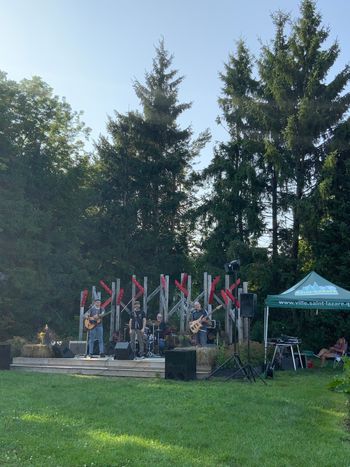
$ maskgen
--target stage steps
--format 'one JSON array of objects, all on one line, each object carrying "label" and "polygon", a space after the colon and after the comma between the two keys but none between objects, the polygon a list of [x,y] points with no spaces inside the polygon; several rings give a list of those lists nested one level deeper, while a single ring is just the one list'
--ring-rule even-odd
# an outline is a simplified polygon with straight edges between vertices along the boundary
[{"label": "stage steps", "polygon": [[[11,370],[20,371],[26,371],[48,373],[59,373],[117,377],[131,377],[154,378],[165,378],[165,358],[148,358],[136,360],[116,360],[112,357],[86,359],[82,357],[66,358],[44,358],[22,357],[15,357],[10,367]],[[197,363],[196,379],[204,379],[210,373],[211,369],[208,365]]]},{"label": "stage steps", "polygon": [[115,360],[111,357],[86,359],[82,357],[68,358],[43,358],[15,357],[11,365],[11,370],[22,371],[31,371],[49,373],[63,373],[104,376],[139,377],[164,378],[165,374],[165,358],[147,358],[143,360]]}]

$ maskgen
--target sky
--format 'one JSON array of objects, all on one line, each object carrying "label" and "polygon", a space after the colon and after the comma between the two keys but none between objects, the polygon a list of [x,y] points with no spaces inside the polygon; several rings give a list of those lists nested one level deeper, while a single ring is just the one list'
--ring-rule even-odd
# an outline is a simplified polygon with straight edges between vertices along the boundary
[{"label": "sky", "polygon": [[[0,0],[0,70],[6,72],[9,78],[17,81],[37,75],[53,88],[55,94],[65,98],[75,111],[83,111],[83,120],[92,131],[88,148],[92,148],[101,133],[105,135],[107,119],[117,111],[121,113],[139,109],[139,103],[133,88],[135,78],[143,84],[146,72],[151,70],[157,44],[162,37],[167,50],[174,56],[173,66],[184,78],[179,90],[179,102],[192,102],[192,107],[183,114],[179,123],[184,127],[191,125],[195,136],[207,128],[212,132],[212,141],[203,151],[197,163],[197,169],[204,168],[211,161],[214,144],[227,138],[226,130],[214,122],[220,113],[217,101],[221,93],[222,84],[219,77],[230,54],[234,53],[237,41],[243,38],[253,56],[258,57],[262,44],[268,44],[273,38],[275,31],[270,14],[279,10],[289,12],[294,20],[299,14],[300,0]],[[333,70],[334,74],[350,62],[350,36],[348,23],[350,15],[350,0],[318,0],[317,5],[324,25],[330,28],[329,44],[337,40],[342,50]]]}]

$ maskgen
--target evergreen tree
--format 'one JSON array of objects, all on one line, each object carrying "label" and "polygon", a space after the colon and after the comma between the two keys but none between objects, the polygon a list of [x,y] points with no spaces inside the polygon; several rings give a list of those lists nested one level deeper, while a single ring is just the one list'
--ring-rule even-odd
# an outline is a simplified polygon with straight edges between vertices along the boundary
[{"label": "evergreen tree", "polygon": [[229,136],[229,141],[218,145],[215,149],[213,162],[202,173],[202,181],[211,184],[211,194],[203,197],[203,203],[197,212],[204,222],[206,238],[203,245],[206,250],[209,263],[222,266],[223,262],[227,260],[233,244],[235,255],[241,255],[247,246],[256,246],[256,242],[264,230],[262,198],[264,183],[264,177],[262,173],[261,154],[262,142],[256,130],[256,115],[253,111],[253,103],[257,96],[259,86],[252,76],[252,59],[243,41],[238,43],[236,56],[230,55],[228,64],[225,65],[225,72],[220,75],[224,85],[223,90],[223,97],[219,99],[219,104],[222,111],[222,116],[219,120],[227,129]]},{"label": "evergreen tree", "polygon": [[331,277],[333,281],[345,288],[350,290],[350,284],[348,272],[350,265],[350,156],[350,121],[348,120],[335,130],[330,142],[325,149],[326,156],[321,174],[321,178],[309,201],[305,208],[308,215],[305,219],[302,230],[304,261],[327,277]]},{"label": "evergreen tree", "polygon": [[291,52],[291,68],[286,74],[286,80],[290,79],[289,91],[294,107],[288,118],[287,124],[283,132],[287,147],[292,155],[292,176],[290,180],[291,205],[293,216],[292,258],[295,263],[295,272],[298,268],[299,250],[299,242],[303,217],[303,202],[310,194],[320,179],[321,170],[325,156],[322,149],[331,135],[332,129],[338,126],[349,108],[350,100],[350,93],[342,94],[350,78],[350,67],[347,66],[331,80],[327,83],[327,77],[340,52],[338,42],[333,43],[328,49],[322,48],[329,35],[329,31],[321,25],[321,16],[316,10],[315,2],[311,0],[304,0],[301,5],[301,17],[294,23],[289,45]]},{"label": "evergreen tree", "polygon": [[178,118],[191,104],[178,104],[178,89],[184,77],[177,77],[178,72],[170,68],[173,59],[165,49],[162,40],[157,48],[152,70],[145,77],[145,84],[135,81],[134,88],[142,106],[142,112],[130,112],[125,115],[116,114],[115,120],[110,119],[108,126],[111,142],[104,138],[99,141],[98,149],[101,162],[101,203],[102,211],[101,228],[103,244],[108,246],[108,255],[103,254],[108,273],[114,275],[136,273],[159,277],[160,272],[177,274],[186,268],[188,249],[188,225],[186,214],[190,201],[190,182],[189,175],[192,161],[208,139],[207,133],[202,134],[197,140],[192,141],[192,128],[181,129],[178,123]]},{"label": "evergreen tree", "polygon": [[256,111],[259,116],[257,124],[264,136],[264,147],[262,152],[266,181],[265,214],[268,218],[271,214],[272,246],[271,264],[274,284],[278,286],[278,279],[280,264],[280,256],[283,251],[283,244],[289,245],[288,231],[285,219],[286,212],[289,208],[287,187],[291,172],[291,156],[283,137],[283,131],[287,123],[288,117],[293,107],[293,100],[290,95],[287,76],[290,66],[290,55],[289,44],[285,34],[285,27],[290,17],[282,12],[278,12],[272,17],[276,29],[275,36],[271,46],[264,46],[258,63],[261,82],[259,99],[255,103]]}]

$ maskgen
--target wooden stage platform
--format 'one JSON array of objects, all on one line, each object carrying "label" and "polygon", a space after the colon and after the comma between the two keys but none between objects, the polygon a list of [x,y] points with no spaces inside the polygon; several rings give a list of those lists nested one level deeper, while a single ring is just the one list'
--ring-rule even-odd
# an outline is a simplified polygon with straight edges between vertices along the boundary
[{"label": "wooden stage platform", "polygon": [[[117,377],[132,377],[155,378],[165,378],[165,358],[156,357],[134,360],[115,360],[113,357],[95,358],[90,359],[78,356],[71,358],[43,358],[21,357],[15,357],[10,367],[11,370],[20,371],[26,371],[46,373],[59,373]],[[210,374],[211,368],[206,364],[197,365],[197,369],[196,374],[197,379],[202,379]]]}]

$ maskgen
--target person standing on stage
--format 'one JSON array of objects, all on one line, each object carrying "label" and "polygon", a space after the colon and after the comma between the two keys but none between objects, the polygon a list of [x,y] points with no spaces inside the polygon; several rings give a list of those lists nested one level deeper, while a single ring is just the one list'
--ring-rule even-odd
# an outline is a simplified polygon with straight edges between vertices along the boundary
[{"label": "person standing on stage", "polygon": [[93,355],[94,343],[97,339],[99,346],[99,351],[100,357],[105,357],[104,351],[103,334],[103,327],[101,315],[103,310],[101,307],[101,302],[100,298],[95,298],[93,305],[85,314],[85,318],[88,318],[91,323],[95,324],[93,329],[89,330],[88,335],[88,355],[91,356]]},{"label": "person standing on stage", "polygon": [[158,350],[160,355],[164,355],[165,343],[165,336],[167,328],[167,326],[163,319],[162,313],[158,313],[157,316],[157,323],[156,323],[158,327],[156,331],[157,335]]},{"label": "person standing on stage", "polygon": [[141,309],[139,301],[135,301],[134,305],[134,309],[132,313],[131,317],[129,321],[130,341],[132,349],[136,356],[136,335],[139,345],[139,356],[144,359],[144,335],[146,323],[146,318],[145,314]]},{"label": "person standing on stage", "polygon": [[207,311],[203,309],[200,303],[201,302],[196,301],[194,304],[194,309],[192,312],[192,322],[195,321],[200,320],[201,327],[199,331],[195,334],[196,340],[196,344],[202,346],[206,346],[207,344],[207,329],[209,321],[208,315]]}]

